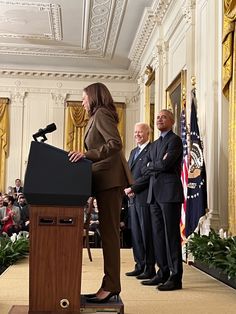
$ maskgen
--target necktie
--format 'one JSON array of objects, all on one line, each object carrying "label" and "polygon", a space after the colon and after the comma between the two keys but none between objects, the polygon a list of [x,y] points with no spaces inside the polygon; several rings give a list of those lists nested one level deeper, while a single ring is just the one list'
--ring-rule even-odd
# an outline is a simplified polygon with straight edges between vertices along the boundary
[{"label": "necktie", "polygon": [[138,156],[141,150],[141,148],[139,147],[137,147],[136,150],[134,157],[134,159],[135,161]]}]

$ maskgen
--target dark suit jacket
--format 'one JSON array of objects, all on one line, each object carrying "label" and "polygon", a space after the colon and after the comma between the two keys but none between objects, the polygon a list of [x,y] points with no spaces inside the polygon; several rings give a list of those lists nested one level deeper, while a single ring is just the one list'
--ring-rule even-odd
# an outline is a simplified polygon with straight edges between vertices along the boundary
[{"label": "dark suit jacket", "polygon": [[136,193],[149,186],[148,201],[154,196],[157,202],[164,203],[168,202],[183,203],[183,190],[181,180],[181,166],[183,151],[182,139],[170,130],[163,139],[162,141],[159,139],[153,142],[144,161],[145,166],[142,170],[143,176],[132,186],[132,190]]},{"label": "dark suit jacket", "polygon": [[[133,149],[130,154],[129,160],[128,161],[129,167],[131,171],[134,180],[135,182],[138,178],[142,177],[141,169],[144,167],[144,163],[145,156],[146,156],[151,145],[151,143],[148,143],[145,148],[141,151],[137,158],[134,161],[134,158],[136,151],[137,148]],[[135,200],[141,205],[146,205],[148,192],[148,190],[147,188],[140,191],[140,192],[135,195]]]},{"label": "dark suit jacket", "polygon": [[132,176],[125,158],[122,151],[122,142],[117,128],[117,124],[111,112],[104,108],[99,108],[96,112],[90,119],[86,128],[85,135],[85,147],[88,151],[84,155],[93,162],[92,166],[93,180],[93,192],[101,191],[117,187],[126,187],[132,183]]},{"label": "dark suit jacket", "polygon": [[23,187],[20,187],[17,193],[16,187],[13,187],[13,191],[15,195],[18,193],[23,193]]}]

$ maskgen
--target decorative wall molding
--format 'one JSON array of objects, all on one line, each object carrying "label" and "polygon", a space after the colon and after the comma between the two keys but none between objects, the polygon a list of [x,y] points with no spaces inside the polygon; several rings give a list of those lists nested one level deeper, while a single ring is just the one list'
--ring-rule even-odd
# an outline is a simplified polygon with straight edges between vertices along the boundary
[{"label": "decorative wall molding", "polygon": [[153,65],[154,69],[157,69],[159,67],[160,63],[160,54],[159,54],[156,46],[155,46],[152,52],[153,60]]},{"label": "decorative wall molding", "polygon": [[[18,103],[23,102],[24,98],[27,94],[27,93],[40,94],[51,94],[53,100],[59,104],[60,101],[64,101],[65,100],[71,95],[81,95],[77,98],[82,97],[82,93],[83,89],[82,88],[76,89],[72,89],[66,88],[62,89],[61,88],[59,93],[57,88],[42,88],[28,87],[17,89],[13,86],[0,86],[0,93],[6,93],[6,92],[10,94],[10,99],[11,99],[18,102]],[[121,98],[126,99],[126,97],[133,97],[134,93],[133,91],[129,91],[125,90],[126,91],[112,91],[112,94],[113,98]]]},{"label": "decorative wall molding", "polygon": [[135,77],[137,76],[140,69],[141,68],[136,66],[140,63],[140,60],[143,53],[147,43],[150,37],[154,27],[156,23],[156,17],[153,10],[151,9],[146,9],[142,20],[139,28],[137,31],[137,35],[129,53],[129,59],[131,59],[132,60],[129,68],[131,75]]},{"label": "decorative wall molding", "polygon": [[13,105],[11,106],[18,107],[23,107],[24,105],[24,99],[26,95],[26,92],[21,90],[19,91],[15,91],[11,92],[10,103],[11,104]]},{"label": "decorative wall molding", "polygon": [[183,16],[187,24],[189,25],[193,23],[194,18],[193,14],[196,6],[196,0],[186,0],[186,2],[185,6],[182,7]]},{"label": "decorative wall molding", "polygon": [[140,89],[138,89],[133,96],[129,97],[126,97],[125,103],[128,107],[129,106],[128,110],[129,109],[131,109],[130,107],[134,106],[135,106],[135,110],[137,110],[137,103],[139,102],[140,98]]},{"label": "decorative wall molding", "polygon": [[52,93],[51,91],[51,95],[54,105],[54,107],[59,107],[57,108],[64,107],[65,107],[65,103],[67,95],[66,93],[63,94],[59,93],[61,94],[57,93]]},{"label": "decorative wall molding", "polygon": [[154,13],[156,17],[157,23],[160,24],[161,24],[168,9],[170,5],[173,0],[157,0],[159,1],[155,1],[153,7]]},{"label": "decorative wall molding", "polygon": [[169,51],[169,41],[164,41],[163,44],[163,64],[164,64],[168,63]]},{"label": "decorative wall molding", "polygon": [[140,94],[143,94],[144,93],[145,81],[145,75],[140,75],[137,81],[138,83],[139,88],[140,92]]},{"label": "decorative wall molding", "polygon": [[12,70],[8,70],[0,69],[0,77],[11,77],[32,78],[36,78],[57,79],[82,80],[98,80],[119,81],[134,81],[134,79],[128,74],[110,74],[100,73],[96,74],[82,73],[56,72],[52,71],[51,72],[47,71],[42,71]]},{"label": "decorative wall molding", "polygon": [[[11,25],[14,31],[7,33],[0,31],[0,37],[11,38],[20,38],[34,40],[40,40],[44,39],[49,40],[55,40],[59,41],[62,40],[61,12],[61,7],[57,4],[25,1],[0,1],[0,25],[2,21]],[[36,14],[45,24],[45,31],[47,28],[48,32],[40,33],[35,33],[37,30],[37,20],[35,17]],[[22,33],[18,32],[19,24],[26,27],[28,32]],[[20,11],[21,19],[19,16],[18,11]]]},{"label": "decorative wall molding", "polygon": [[169,41],[173,35],[176,31],[176,30],[184,18],[183,14],[183,10],[181,6],[178,11],[174,18],[168,26],[167,30],[163,37],[165,41]]},{"label": "decorative wall molding", "polygon": [[141,21],[139,29],[137,31],[137,35],[135,40],[130,51],[129,57],[132,61],[129,69],[132,76],[136,78],[138,74],[140,68],[136,66],[139,63],[147,43],[150,38],[152,33],[155,26],[161,25],[161,24],[170,5],[173,0],[155,0],[153,7],[145,10],[143,17]]}]

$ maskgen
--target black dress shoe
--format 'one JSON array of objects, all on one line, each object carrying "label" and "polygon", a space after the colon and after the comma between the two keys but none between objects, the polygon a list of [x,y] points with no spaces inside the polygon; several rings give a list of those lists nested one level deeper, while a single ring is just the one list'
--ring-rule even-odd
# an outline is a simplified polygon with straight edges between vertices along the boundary
[{"label": "black dress shoe", "polygon": [[166,279],[164,278],[162,278],[158,276],[155,276],[149,280],[145,280],[140,283],[143,285],[152,286],[156,286],[162,283],[165,283],[166,281]]},{"label": "black dress shoe", "polygon": [[125,273],[126,276],[137,276],[143,273],[143,270],[133,270],[133,271]]},{"label": "black dress shoe", "polygon": [[174,281],[168,280],[163,284],[158,286],[157,289],[160,291],[169,291],[182,289],[182,282],[176,282]]},{"label": "black dress shoe", "polygon": [[89,303],[107,303],[112,300],[112,301],[116,301],[117,303],[119,294],[120,293],[116,293],[110,292],[106,297],[101,299],[101,298],[96,297],[92,298],[88,298],[87,301]]},{"label": "black dress shoe", "polygon": [[140,280],[153,278],[154,275],[155,277],[155,273],[145,272],[144,272],[139,275],[135,277]]}]

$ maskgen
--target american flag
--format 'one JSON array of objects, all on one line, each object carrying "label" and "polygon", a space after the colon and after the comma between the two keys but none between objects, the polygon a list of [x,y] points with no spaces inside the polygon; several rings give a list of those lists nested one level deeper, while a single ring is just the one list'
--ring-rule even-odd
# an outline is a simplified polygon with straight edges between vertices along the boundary
[{"label": "american flag", "polygon": [[184,244],[186,240],[185,231],[185,221],[186,215],[187,195],[188,175],[188,150],[187,137],[186,116],[186,106],[184,102],[180,117],[181,137],[183,145],[183,155],[182,166],[181,177],[184,193],[184,203],[182,204],[181,215],[180,227],[181,233],[182,244]]}]

